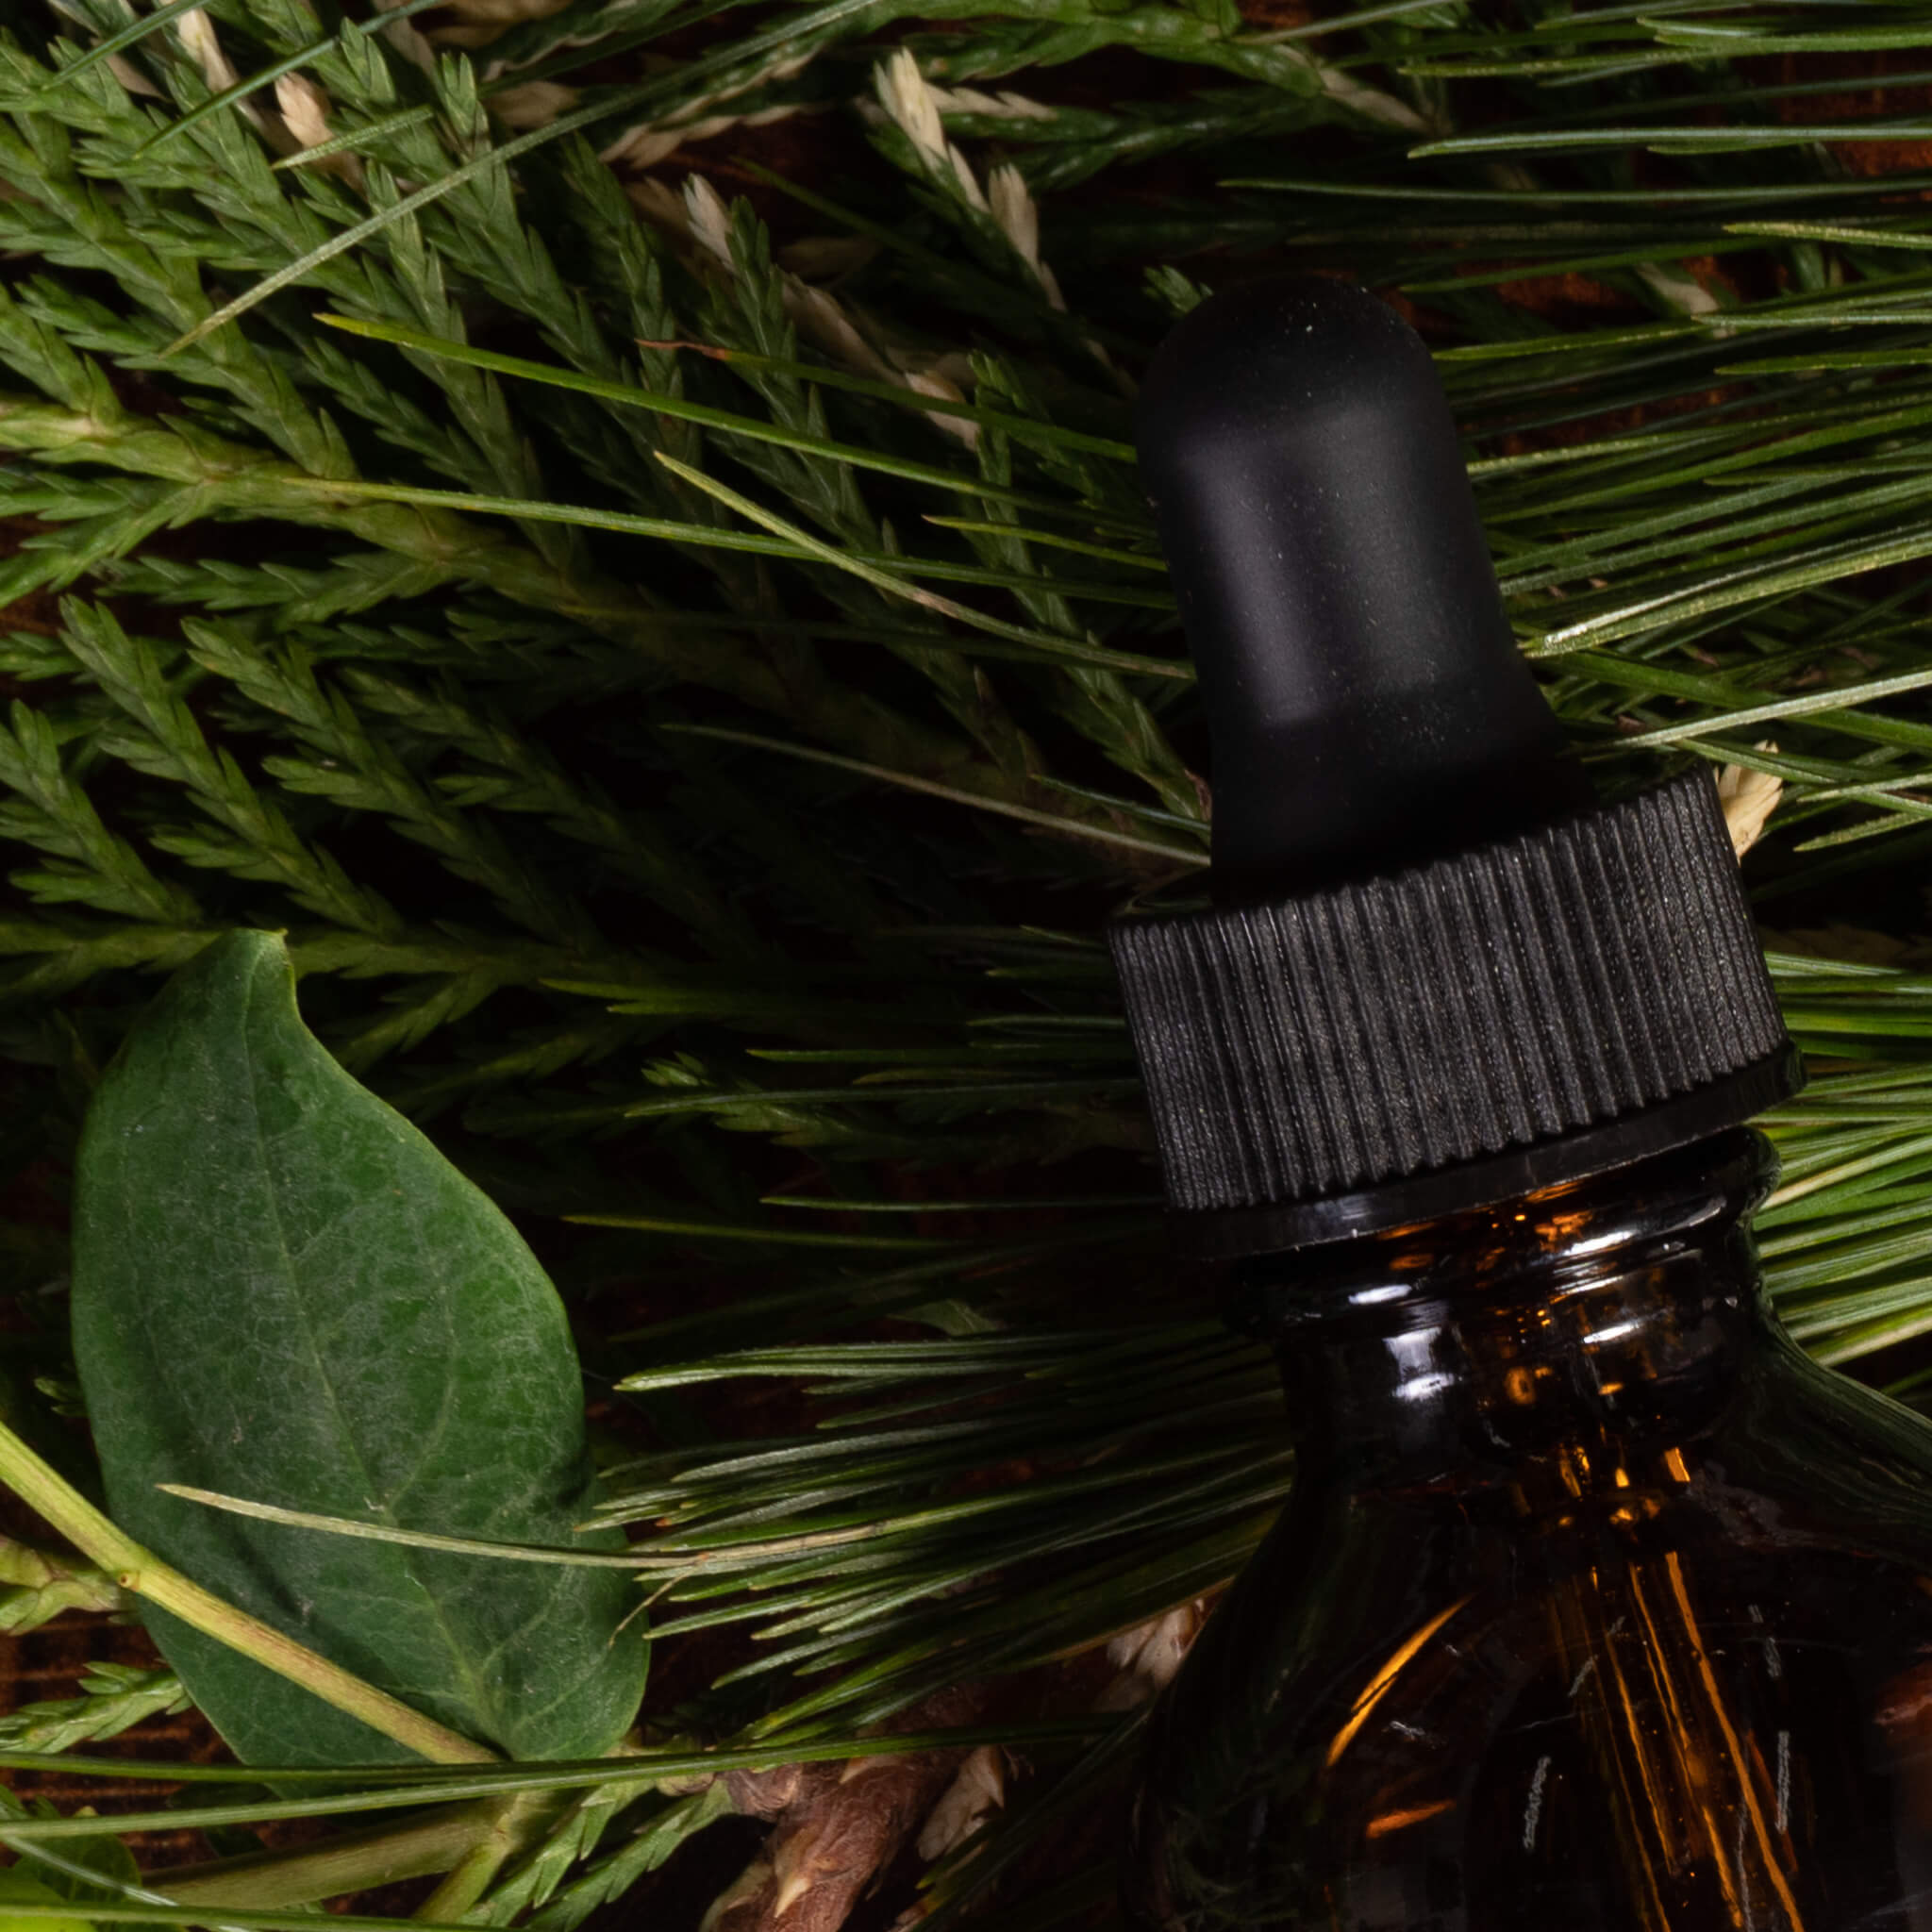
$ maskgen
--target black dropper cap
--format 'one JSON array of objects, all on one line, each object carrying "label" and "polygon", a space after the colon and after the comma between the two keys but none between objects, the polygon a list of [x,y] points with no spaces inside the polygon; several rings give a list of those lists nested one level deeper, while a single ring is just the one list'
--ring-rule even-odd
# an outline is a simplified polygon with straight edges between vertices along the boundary
[{"label": "black dropper cap", "polygon": [[1304,889],[1455,851],[1593,800],[1510,632],[1451,420],[1424,344],[1392,309],[1357,287],[1311,277],[1244,284],[1201,306],[1172,332],[1153,362],[1136,421],[1141,465],[1193,654],[1214,751],[1213,862],[1220,892],[1291,883]]},{"label": "black dropper cap", "polygon": [[1245,284],[1209,299],[1175,328],[1154,359],[1139,408],[1139,453],[1195,663],[1212,746],[1214,910],[1123,917],[1110,931],[1173,1201],[1205,1247],[1237,1253],[1366,1232],[1504,1198],[1717,1132],[1794,1091],[1802,1075],[1774,1003],[1707,767],[1606,807],[1574,762],[1507,625],[1451,417],[1424,344],[1391,308],[1359,288],[1312,276]]}]

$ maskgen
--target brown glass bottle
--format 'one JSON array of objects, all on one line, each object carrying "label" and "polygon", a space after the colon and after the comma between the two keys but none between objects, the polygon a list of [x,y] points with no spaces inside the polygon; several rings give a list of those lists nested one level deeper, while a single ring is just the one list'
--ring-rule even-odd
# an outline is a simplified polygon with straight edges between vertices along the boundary
[{"label": "brown glass bottle", "polygon": [[1157,1716],[1127,1872],[1129,1916],[1158,1932],[1853,1932],[1932,1928],[1932,1429],[1899,1406],[1814,1364],[1790,1341],[1761,1291],[1746,1221],[1776,1172],[1768,1141],[1737,1129],[1614,1171],[1415,1227],[1243,1261],[1234,1273],[1230,1314],[1277,1348],[1299,1461],[1287,1512],[1209,1623]]}]

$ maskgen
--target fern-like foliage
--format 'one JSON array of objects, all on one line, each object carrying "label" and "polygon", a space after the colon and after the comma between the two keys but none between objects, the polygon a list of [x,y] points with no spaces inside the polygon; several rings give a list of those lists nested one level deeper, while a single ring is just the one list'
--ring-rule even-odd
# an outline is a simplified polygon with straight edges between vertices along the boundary
[{"label": "fern-like foliage", "polygon": [[[1166,1278],[1146,1132],[1100,928],[1111,906],[1202,866],[1209,808],[1189,669],[1131,458],[1133,379],[1165,325],[1225,277],[1288,264],[1356,275],[1408,308],[1439,353],[1517,632],[1574,738],[1607,782],[1693,758],[1783,787],[1748,873],[1812,1087],[1770,1123],[1787,1167],[1758,1230],[1787,1321],[1828,1359],[1857,1362],[1932,1328],[1932,1087],[1919,868],[1931,846],[1932,256],[1901,52],[1932,41],[1924,8],[1603,8],[1411,0],[1274,25],[1222,0],[845,1],[739,14],[662,0],[576,0],[512,21],[295,0],[23,0],[0,33],[0,606],[4,1007],[11,1202],[56,1183],[93,1073],[159,974],[237,923],[285,928],[329,1041],[523,1217],[579,1307],[595,1375],[615,1388],[609,1519],[641,1525],[664,1641],[757,1635],[660,1735],[828,1755],[955,1686],[1035,1672],[1213,1590],[1270,1521],[1291,1468],[1268,1367]],[[722,1789],[603,1782],[502,1873],[473,1916],[568,1931],[725,1809]],[[991,1898],[1120,1768],[1132,1723],[1090,1716],[1029,1748],[1033,1792],[933,1877],[931,1932]],[[179,1694],[157,1675],[11,1719],[8,1743],[42,1751],[109,1735]],[[698,1388],[777,1376],[805,1391],[811,1427],[739,1441]],[[58,1279],[58,1236],[23,1208],[5,1282],[24,1294]],[[1007,1924],[1084,1924],[1106,1889],[1095,1866],[1038,1898]],[[1819,52],[1859,66],[1857,101],[1805,66]]]}]

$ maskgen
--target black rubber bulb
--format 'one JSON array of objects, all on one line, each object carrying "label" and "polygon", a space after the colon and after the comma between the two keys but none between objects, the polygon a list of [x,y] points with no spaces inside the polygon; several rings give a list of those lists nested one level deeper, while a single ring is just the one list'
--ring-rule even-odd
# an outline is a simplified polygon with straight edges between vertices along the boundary
[{"label": "black rubber bulb", "polygon": [[1506,621],[1450,413],[1424,343],[1391,308],[1362,290],[1325,278],[1299,277],[1238,285],[1206,301],[1174,329],[1155,357],[1137,411],[1139,453],[1197,671],[1212,747],[1214,879],[1224,898],[1302,891],[1398,870],[1523,829],[1594,802]]}]

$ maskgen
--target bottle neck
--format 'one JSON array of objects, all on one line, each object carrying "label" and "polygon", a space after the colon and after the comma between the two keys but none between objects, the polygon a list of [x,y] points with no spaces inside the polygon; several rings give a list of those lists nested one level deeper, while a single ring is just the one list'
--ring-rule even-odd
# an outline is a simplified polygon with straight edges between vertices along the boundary
[{"label": "bottle neck", "polygon": [[1474,1465],[1502,1483],[1544,1489],[1551,1503],[1593,1489],[1667,1482],[1684,1443],[1724,1408],[1746,1363],[1771,1336],[1747,1222],[1774,1181],[1777,1158],[1763,1135],[1740,1128],[1593,1177],[1387,1234],[1247,1259],[1231,1275],[1226,1299],[1233,1324],[1274,1343],[1305,1476],[1354,1486],[1423,1482],[1453,1467],[1466,1481]]}]

